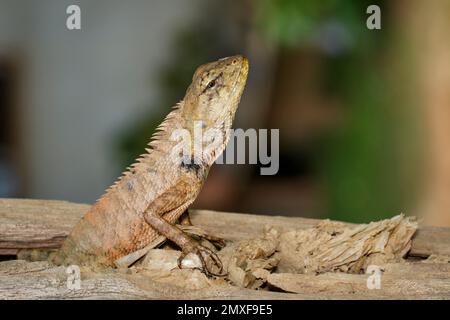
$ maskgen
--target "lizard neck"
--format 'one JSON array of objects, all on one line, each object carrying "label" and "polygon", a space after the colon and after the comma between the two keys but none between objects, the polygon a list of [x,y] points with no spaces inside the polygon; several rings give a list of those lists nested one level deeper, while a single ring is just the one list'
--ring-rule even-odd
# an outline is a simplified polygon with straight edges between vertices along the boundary
[{"label": "lizard neck", "polygon": [[204,165],[210,167],[223,151],[227,145],[230,135],[230,131],[232,119],[226,118],[214,120],[208,119],[200,119],[184,118],[184,129],[189,133],[189,137],[191,137],[191,143],[188,149],[189,151],[188,157],[194,159],[198,162],[200,162]]}]

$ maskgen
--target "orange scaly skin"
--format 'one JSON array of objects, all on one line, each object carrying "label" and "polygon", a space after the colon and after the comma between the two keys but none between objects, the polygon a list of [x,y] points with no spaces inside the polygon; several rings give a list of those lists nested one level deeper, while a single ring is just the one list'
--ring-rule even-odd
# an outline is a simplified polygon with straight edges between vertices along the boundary
[{"label": "orange scaly skin", "polygon": [[[223,150],[228,140],[230,128],[247,79],[248,67],[248,60],[241,56],[233,56],[200,66],[197,70],[183,100],[175,106],[154,135],[147,150],[90,209],[74,228],[64,243],[54,261],[58,263],[113,266],[116,260],[143,248],[162,234],[181,246],[185,254],[197,245],[186,236],[172,226],[195,199],[207,177],[210,167]],[[209,128],[217,128],[225,135],[224,141],[214,149],[203,152],[201,164],[183,164],[173,156],[172,151],[178,142],[170,138],[175,129],[187,129],[193,136],[194,124],[202,121],[203,132]],[[195,157],[192,150],[190,157]],[[160,216],[166,221],[161,221]]]}]

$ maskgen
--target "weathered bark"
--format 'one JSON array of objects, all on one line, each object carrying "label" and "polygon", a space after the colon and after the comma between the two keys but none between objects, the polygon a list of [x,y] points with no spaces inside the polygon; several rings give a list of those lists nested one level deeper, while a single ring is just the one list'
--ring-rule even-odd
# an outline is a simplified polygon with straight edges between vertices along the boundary
[{"label": "weathered bark", "polygon": [[[64,201],[46,200],[12,199],[0,199],[0,253],[11,254],[19,249],[34,248],[59,248],[62,242],[72,228],[88,209],[89,205],[72,203]],[[190,210],[192,223],[215,235],[231,241],[237,241],[259,236],[266,225],[270,225],[282,231],[305,229],[316,225],[322,220],[292,217],[270,216],[217,212],[205,210]],[[450,255],[450,229],[446,228],[430,227],[421,227],[413,239],[410,255],[415,256],[426,257],[432,254],[441,255]]]},{"label": "weathered bark", "polygon": [[99,274],[82,273],[81,280],[81,288],[77,290],[68,290],[67,285],[67,275],[64,267],[52,267],[46,262],[27,262],[19,260],[0,262],[0,298],[5,299],[161,299],[450,299],[449,264],[412,263],[392,266],[392,271],[388,268],[381,277],[381,290],[369,290],[366,285],[367,275],[360,275],[340,273],[329,273],[320,275],[292,274],[271,274],[268,280],[270,285],[291,293],[244,289],[227,285],[210,287],[196,290],[188,289],[151,280],[143,275],[136,274],[130,275],[118,272]]},{"label": "weathered bark", "polygon": [[231,286],[210,287],[206,289],[196,290],[186,289],[153,281],[144,276],[138,274],[128,275],[124,273],[114,272],[101,274],[81,273],[81,288],[77,290],[68,290],[67,285],[67,275],[64,267],[54,267],[45,262],[28,262],[21,260],[14,260],[0,263],[0,298],[5,299],[132,299],[208,299],[214,298],[227,299],[298,299],[304,296],[299,296],[274,292],[265,292],[239,288]]},{"label": "weathered bark", "polygon": [[[435,299],[450,299],[450,264],[448,263],[450,254],[450,228],[420,228],[412,243],[411,254],[424,257],[434,255],[426,261],[411,261],[384,265],[381,277],[381,289],[367,289],[367,275],[326,272],[320,275],[306,274],[273,273],[268,276],[269,289],[278,289],[286,292],[273,292],[265,290],[253,290],[236,287],[223,282],[216,282],[200,289],[188,288],[164,282],[164,276],[153,278],[139,269],[124,269],[95,272],[85,268],[81,270],[81,290],[71,290],[67,288],[68,275],[64,267],[57,267],[46,262],[29,262],[21,260],[15,260],[0,262],[0,298],[13,299],[172,299],[380,299],[418,298]],[[10,254],[26,248],[58,248],[70,229],[90,206],[59,201],[4,199],[0,201],[0,254],[6,252]],[[320,220],[299,218],[277,217],[193,210],[192,222],[214,235],[219,236],[231,241],[238,241],[260,236],[265,226],[269,225],[281,231],[305,229],[316,225]]]},{"label": "weathered bark", "polygon": [[354,294],[356,298],[369,299],[392,298],[446,299],[450,298],[450,263],[405,263],[403,264],[390,264],[383,266],[384,271],[380,277],[380,289],[369,289],[367,286],[368,275],[340,273],[327,273],[318,275],[310,274],[304,274],[274,273],[269,275],[268,280],[269,284],[285,291],[295,293],[300,293],[321,296],[325,291],[327,296],[332,296],[349,295]]}]

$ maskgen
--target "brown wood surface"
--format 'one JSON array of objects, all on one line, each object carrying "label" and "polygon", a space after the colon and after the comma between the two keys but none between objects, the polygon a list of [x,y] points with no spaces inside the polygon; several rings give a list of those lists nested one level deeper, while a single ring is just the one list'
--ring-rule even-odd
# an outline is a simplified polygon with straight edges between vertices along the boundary
[{"label": "brown wood surface", "polygon": [[[8,199],[0,199],[0,254],[11,254],[14,250],[28,248],[58,248],[71,229],[87,210],[90,205],[52,200]],[[199,226],[216,235],[229,240],[239,240],[246,239],[260,235],[265,225],[271,225],[283,231],[287,230],[308,228],[317,224],[321,220],[295,217],[267,216],[237,213],[229,213],[204,210],[190,210],[193,224]],[[415,256],[426,257],[432,254],[441,255],[450,255],[450,228],[445,228],[422,226],[413,239],[410,255]]]},{"label": "brown wood surface", "polygon": [[[368,275],[361,275],[337,273],[326,273],[318,276],[306,274],[273,274],[268,278],[270,287],[284,292],[242,289],[228,285],[193,290],[167,285],[148,279],[142,275],[119,272],[96,273],[82,272],[82,290],[69,290],[66,285],[67,277],[64,267],[56,267],[44,262],[28,262],[20,260],[0,261],[0,297],[8,299],[32,299],[36,298],[53,299],[93,298],[114,299],[211,299],[215,298],[228,299],[390,299],[407,298],[450,299],[450,264],[445,262],[410,262],[388,265],[382,275],[382,290],[369,290],[365,284]],[[19,249],[42,248],[58,248],[69,231],[90,206],[62,201],[15,199],[0,199],[0,254],[8,255],[15,254]],[[230,240],[241,240],[259,236],[267,224],[284,231],[312,227],[320,221],[312,219],[216,212],[203,210],[192,210],[192,222],[215,235]],[[410,256],[426,257],[430,255],[450,256],[450,228],[421,227],[413,240]]]}]

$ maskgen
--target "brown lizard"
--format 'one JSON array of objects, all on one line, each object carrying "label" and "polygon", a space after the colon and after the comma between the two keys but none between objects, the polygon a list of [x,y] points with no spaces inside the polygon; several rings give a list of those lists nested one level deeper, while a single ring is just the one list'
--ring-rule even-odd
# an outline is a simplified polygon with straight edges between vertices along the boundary
[{"label": "brown lizard", "polygon": [[[62,248],[53,258],[53,262],[68,264],[115,266],[115,262],[136,252],[143,249],[162,235],[176,244],[183,250],[178,262],[179,268],[187,253],[194,253],[199,257],[202,264],[202,270],[209,275],[215,274],[204,260],[209,258],[215,268],[222,272],[222,265],[217,255],[184,232],[175,225],[177,221],[197,197],[213,163],[224,149],[229,138],[229,131],[246,82],[248,71],[248,61],[245,57],[238,55],[202,65],[196,71],[183,100],[176,105],[158,128],[144,154],[138,158],[89,210],[74,228],[63,244]],[[200,125],[203,131],[213,128],[223,133],[224,140],[212,148],[202,149],[202,153],[197,154],[192,146],[182,156],[173,152],[178,142],[171,137],[176,130],[182,129],[194,136],[195,125]]]}]

